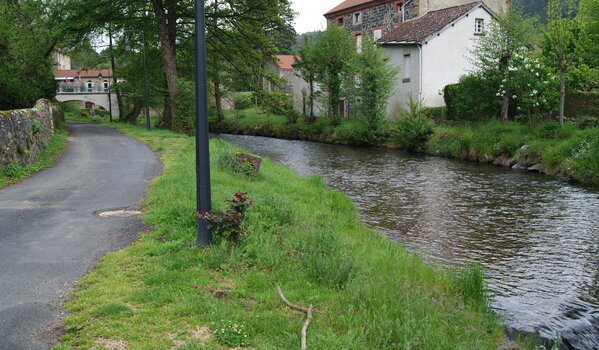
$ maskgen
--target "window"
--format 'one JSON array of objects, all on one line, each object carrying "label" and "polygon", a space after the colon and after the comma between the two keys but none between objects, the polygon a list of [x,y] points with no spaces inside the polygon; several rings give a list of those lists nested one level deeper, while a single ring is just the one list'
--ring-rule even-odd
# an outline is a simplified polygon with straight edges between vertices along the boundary
[{"label": "window", "polygon": [[344,17],[340,17],[338,18],[337,19],[337,25],[339,26],[343,26],[344,24]]},{"label": "window", "polygon": [[411,74],[411,55],[409,54],[405,54],[404,57],[404,65],[403,69],[404,75],[402,82],[410,82]]},{"label": "window", "polygon": [[403,5],[404,5],[404,1],[402,0],[398,1],[395,1],[394,6],[394,13],[398,14],[401,10]]},{"label": "window", "polygon": [[90,81],[88,81],[87,84],[87,92],[92,92],[93,88],[93,83]]},{"label": "window", "polygon": [[476,18],[475,21],[475,31],[474,33],[478,35],[483,35],[484,33],[484,19],[480,18]]},{"label": "window", "polygon": [[375,41],[381,38],[383,34],[383,30],[381,29],[374,29],[373,32],[373,38]]},{"label": "window", "polygon": [[362,39],[363,35],[360,33],[355,35],[355,39],[356,49],[358,53],[361,53],[362,51]]},{"label": "window", "polygon": [[109,88],[109,84],[108,81],[105,81],[103,82],[104,92],[108,92]]},{"label": "window", "polygon": [[362,14],[361,12],[357,12],[353,14],[353,23],[354,25],[361,24],[362,22]]}]

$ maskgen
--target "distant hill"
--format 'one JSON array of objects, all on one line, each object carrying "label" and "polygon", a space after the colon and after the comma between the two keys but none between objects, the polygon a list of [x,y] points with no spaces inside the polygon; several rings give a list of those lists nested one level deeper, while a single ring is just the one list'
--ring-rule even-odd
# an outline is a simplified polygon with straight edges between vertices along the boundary
[{"label": "distant hill", "polygon": [[547,23],[547,6],[548,0],[516,0],[512,2],[513,5],[522,7],[524,13],[529,16],[533,17],[537,17],[542,23]]}]

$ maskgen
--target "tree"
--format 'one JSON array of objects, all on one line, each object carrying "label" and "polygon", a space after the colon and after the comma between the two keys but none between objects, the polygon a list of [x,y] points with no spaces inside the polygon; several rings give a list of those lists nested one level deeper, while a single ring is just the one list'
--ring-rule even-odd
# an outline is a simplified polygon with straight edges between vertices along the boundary
[{"label": "tree", "polygon": [[584,63],[586,67],[582,68],[584,76],[583,81],[583,85],[578,88],[589,91],[595,89],[599,89],[599,0],[580,0],[579,7],[578,18],[582,26],[586,40],[583,44],[584,50],[582,57]]},{"label": "tree", "polygon": [[294,66],[297,75],[307,82],[309,86],[308,97],[309,115],[307,119],[307,123],[310,124],[315,121],[314,106],[315,93],[314,88],[317,76],[319,66],[315,56],[316,44],[313,37],[306,35],[304,38],[304,44],[297,49],[296,62]]},{"label": "tree", "polygon": [[[61,2],[56,18],[57,26],[62,26],[64,34],[73,38],[105,28],[107,22],[114,23],[114,30],[117,36],[128,29],[144,30],[147,45],[160,48],[160,56],[165,89],[164,110],[160,126],[176,130],[177,126],[183,123],[173,122],[177,115],[177,98],[180,90],[179,77],[193,81],[193,47],[194,21],[194,0],[153,0],[149,1],[131,0],[114,0],[110,2],[91,0]],[[206,5],[206,19],[208,60],[219,63],[217,69],[209,69],[212,74],[209,78],[214,83],[222,73],[222,69],[235,71],[241,76],[251,77],[257,87],[262,79],[255,76],[264,76],[266,69],[265,63],[277,50],[271,39],[272,32],[290,26],[292,15],[289,0],[211,0]],[[213,84],[218,93],[219,88]]]},{"label": "tree", "polygon": [[384,55],[383,49],[378,46],[371,38],[366,37],[362,45],[362,52],[356,55],[352,63],[354,72],[356,72],[355,78],[355,83],[348,96],[353,96],[355,101],[354,105],[358,117],[363,119],[371,135],[375,138],[379,133],[382,123],[386,116],[386,112],[388,100],[393,90],[399,69],[393,66],[389,62],[389,58]]},{"label": "tree", "polygon": [[329,25],[327,29],[319,35],[315,48],[314,58],[318,65],[316,77],[316,81],[320,83],[327,97],[327,106],[328,114],[332,119],[334,126],[339,122],[339,110],[338,106],[341,96],[341,90],[344,74],[356,52],[353,42],[345,28],[334,25]]},{"label": "tree", "polygon": [[0,109],[13,109],[33,106],[38,98],[53,98],[56,92],[56,83],[52,72],[53,68],[51,53],[47,48],[52,46],[49,28],[44,16],[44,7],[41,2],[34,0],[24,0],[17,2],[10,2],[4,1],[0,2]]},{"label": "tree", "polygon": [[566,91],[566,81],[568,76],[579,59],[579,55],[582,50],[580,43],[583,36],[582,27],[580,21],[574,17],[576,8],[573,0],[566,0],[563,2],[559,0],[549,0],[548,7],[548,22],[547,27],[542,44],[543,53],[547,60],[551,65],[559,74],[559,89],[560,93],[559,114],[559,120],[562,126],[564,122]]},{"label": "tree", "polygon": [[[533,21],[529,18],[523,16],[519,9],[511,7],[505,12],[499,13],[489,25],[489,30],[485,35],[479,37],[472,52],[475,74],[481,75],[488,83],[498,87],[504,79],[509,79],[508,68],[516,52],[520,52],[531,47],[535,36],[537,32]],[[509,117],[510,102],[512,95],[508,87],[502,91],[501,97],[502,101],[501,116],[502,122],[507,122]]]}]

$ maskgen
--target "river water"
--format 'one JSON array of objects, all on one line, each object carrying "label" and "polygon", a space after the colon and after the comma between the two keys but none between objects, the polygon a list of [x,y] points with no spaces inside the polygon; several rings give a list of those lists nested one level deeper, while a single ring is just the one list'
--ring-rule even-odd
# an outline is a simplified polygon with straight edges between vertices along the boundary
[{"label": "river water", "polygon": [[509,333],[518,332],[534,333],[545,339],[554,339],[558,331],[565,341],[560,349],[599,350],[599,190],[559,181],[549,177],[490,166],[435,157],[410,154],[394,150],[352,147],[251,136],[218,135],[223,139],[282,164],[303,176],[319,174],[329,186],[348,195],[360,211],[362,222],[429,260],[449,266],[459,266],[475,261],[483,266],[492,298],[492,306],[503,318]]}]

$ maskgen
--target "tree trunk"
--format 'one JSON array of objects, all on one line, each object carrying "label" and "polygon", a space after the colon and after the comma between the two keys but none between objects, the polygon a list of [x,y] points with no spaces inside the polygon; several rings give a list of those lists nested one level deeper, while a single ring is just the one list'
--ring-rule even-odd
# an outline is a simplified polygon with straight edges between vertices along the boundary
[{"label": "tree trunk", "polygon": [[503,99],[501,111],[501,122],[504,123],[508,122],[509,118],[509,104],[510,100],[509,95],[509,91],[505,91],[507,92],[503,94]]},{"label": "tree trunk", "polygon": [[178,75],[176,60],[176,50],[174,33],[171,33],[172,27],[169,31],[169,26],[167,17],[164,6],[160,0],[151,0],[156,18],[157,31],[160,43],[161,56],[165,74],[169,97],[168,102],[165,107],[165,112],[162,119],[159,124],[162,127],[175,130],[173,120],[176,115],[176,100],[179,94]]},{"label": "tree trunk", "polygon": [[214,81],[214,95],[216,107],[217,115],[217,121],[220,122],[224,121],[224,115],[222,107],[222,96],[221,92],[220,83],[217,77],[218,76],[215,76]]},{"label": "tree trunk", "polygon": [[314,112],[314,81],[312,80],[311,79],[309,85],[310,83],[309,89],[310,87],[309,104],[310,110],[308,122],[310,124],[314,122],[315,121]]},{"label": "tree trunk", "polygon": [[129,113],[125,115],[124,113],[119,119],[126,123],[131,124],[135,124],[139,115],[140,114],[142,109],[145,105],[145,102],[142,100],[138,100],[134,102],[133,110]]},{"label": "tree trunk", "polygon": [[560,68],[560,94],[559,115],[559,121],[562,126],[564,124],[565,114],[565,103],[566,91],[565,72],[563,68],[564,67]]},{"label": "tree trunk", "polygon": [[[117,78],[115,73],[116,69],[115,60],[113,52],[112,30],[112,26],[110,24],[109,27],[109,40],[110,56],[112,72],[112,76],[113,80],[112,84],[116,84],[117,82]],[[124,113],[123,107],[120,90],[116,89],[115,91],[117,99],[117,102],[119,114],[119,121],[121,118],[121,114]],[[112,90],[112,87],[109,88]]]}]

